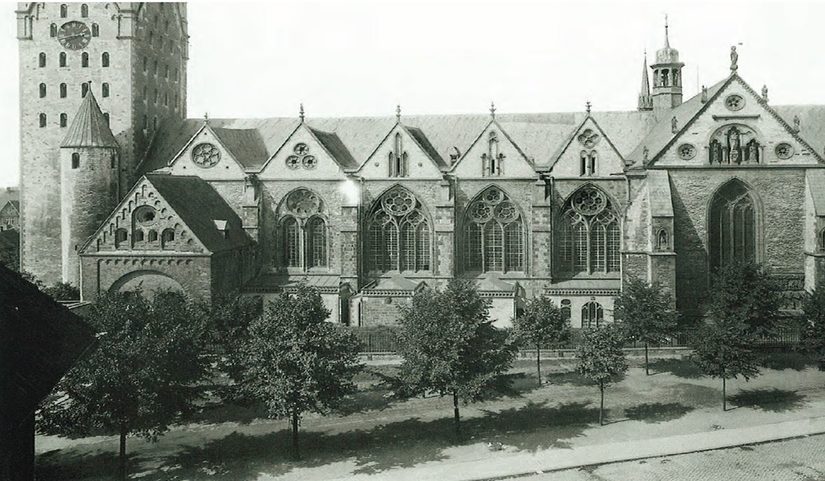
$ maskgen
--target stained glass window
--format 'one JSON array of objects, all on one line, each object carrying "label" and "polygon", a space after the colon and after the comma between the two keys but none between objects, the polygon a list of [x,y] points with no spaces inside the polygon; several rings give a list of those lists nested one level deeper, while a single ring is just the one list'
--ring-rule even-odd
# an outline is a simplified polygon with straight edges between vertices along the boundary
[{"label": "stained glass window", "polygon": [[581,273],[614,273],[619,271],[620,266],[621,232],[618,218],[612,205],[604,193],[592,186],[587,186],[574,193],[566,203],[559,220],[557,243],[558,247],[557,262],[557,271],[573,275]]},{"label": "stained glass window", "polygon": [[468,207],[465,231],[465,270],[470,271],[517,271],[524,270],[524,236],[522,220],[519,211],[516,206],[505,193],[496,187],[490,187],[481,193]]},{"label": "stained glass window", "polygon": [[369,219],[369,236],[367,248],[369,263],[369,270],[378,272],[397,271],[417,271],[430,269],[431,230],[422,205],[412,193],[402,187],[394,187],[384,194],[376,201]]},{"label": "stained glass window", "polygon": [[756,218],[753,200],[746,186],[738,180],[733,180],[719,190],[712,201],[708,229],[711,266],[717,268],[735,261],[754,261],[756,256]]}]

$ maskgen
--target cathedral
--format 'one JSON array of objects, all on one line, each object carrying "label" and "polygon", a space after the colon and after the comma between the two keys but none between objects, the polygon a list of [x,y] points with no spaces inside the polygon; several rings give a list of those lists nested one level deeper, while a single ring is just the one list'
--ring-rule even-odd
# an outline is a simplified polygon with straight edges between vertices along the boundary
[{"label": "cathedral", "polygon": [[770,104],[767,87],[753,88],[738,73],[739,54],[731,47],[729,75],[683,99],[682,62],[665,29],[664,44],[643,67],[636,111],[593,112],[589,104],[579,112],[508,114],[495,110],[474,115],[405,116],[400,109],[385,117],[315,118],[301,110],[292,118],[244,119],[186,118],[187,17],[184,3],[18,3],[21,119],[21,267],[47,282],[65,281],[77,285],[88,302],[104,290],[171,288],[206,301],[229,291],[269,298],[294,291],[301,281],[319,289],[334,321],[359,327],[394,323],[403,305],[421,288],[437,288],[453,277],[472,279],[491,306],[491,316],[500,327],[508,325],[527,299],[544,294],[562,308],[575,327],[595,326],[612,318],[614,300],[629,276],[665,285],[679,310],[687,316],[699,314],[716,268],[738,259],[753,260],[767,266],[782,288],[787,311],[797,310],[802,293],[825,281],[825,106]]}]

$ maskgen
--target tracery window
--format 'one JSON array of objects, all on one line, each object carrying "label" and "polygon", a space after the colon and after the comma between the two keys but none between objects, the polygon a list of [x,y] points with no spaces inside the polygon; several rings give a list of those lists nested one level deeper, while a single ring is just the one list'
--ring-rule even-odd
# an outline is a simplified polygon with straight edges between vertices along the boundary
[{"label": "tracery window", "polygon": [[489,187],[478,196],[468,207],[466,216],[464,233],[465,255],[465,270],[471,272],[493,272],[524,271],[524,229],[519,210],[507,195],[497,187]]},{"label": "tracery window", "polygon": [[603,321],[603,308],[598,302],[590,301],[582,306],[582,328],[588,329],[589,328],[599,328]]},{"label": "tracery window", "polygon": [[280,235],[282,251],[281,267],[302,269],[323,268],[328,266],[327,229],[325,217],[324,203],[318,195],[306,189],[301,188],[292,192],[287,196],[280,209]]},{"label": "tracery window", "polygon": [[402,187],[394,187],[381,196],[377,201],[369,218],[367,255],[369,270],[379,272],[396,271],[428,271],[431,266],[431,229],[423,206],[413,194]]},{"label": "tracery window", "polygon": [[710,262],[712,268],[718,268],[735,261],[754,261],[756,257],[756,212],[753,199],[746,186],[738,180],[731,180],[716,193],[711,204],[708,229]]},{"label": "tracery window", "polygon": [[605,194],[594,187],[587,186],[574,193],[567,202],[559,220],[558,257],[558,270],[573,275],[581,273],[591,274],[600,273],[618,273],[620,269],[621,232],[618,215]]}]

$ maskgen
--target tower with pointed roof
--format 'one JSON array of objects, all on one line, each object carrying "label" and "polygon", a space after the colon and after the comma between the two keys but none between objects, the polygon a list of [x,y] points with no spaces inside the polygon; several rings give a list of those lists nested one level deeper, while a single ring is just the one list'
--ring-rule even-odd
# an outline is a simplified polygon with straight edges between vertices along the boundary
[{"label": "tower with pointed roof", "polygon": [[670,46],[669,39],[669,28],[666,16],[665,21],[665,42],[664,47],[656,52],[655,62],[651,67],[653,74],[652,108],[657,112],[666,111],[681,104],[683,99],[682,86],[682,68],[685,64],[680,62],[678,50]]},{"label": "tower with pointed roof", "polygon": [[641,85],[638,98],[638,111],[648,111],[653,109],[653,102],[650,90],[650,85],[648,71],[647,55],[645,50],[643,62]]},{"label": "tower with pointed roof", "polygon": [[111,211],[119,197],[119,146],[91,89],[88,90],[60,146],[61,262],[62,270],[61,275],[62,281],[78,286],[80,273],[78,251],[86,239],[93,234]]}]

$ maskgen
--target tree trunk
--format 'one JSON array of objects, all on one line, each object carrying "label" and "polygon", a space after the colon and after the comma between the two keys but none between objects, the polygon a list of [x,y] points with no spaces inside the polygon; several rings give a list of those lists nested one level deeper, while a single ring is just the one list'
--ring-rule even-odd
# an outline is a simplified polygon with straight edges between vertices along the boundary
[{"label": "tree trunk", "polygon": [[125,425],[121,424],[120,428],[119,439],[119,479],[123,481],[127,480],[127,469],[126,446],[126,440],[128,431]]},{"label": "tree trunk", "polygon": [[646,340],[644,344],[645,350],[645,369],[646,375],[649,375],[649,364],[648,347],[648,343]]},{"label": "tree trunk", "polygon": [[457,393],[453,390],[453,395],[454,417],[454,424],[456,438],[460,436],[460,416],[458,402],[458,398]]},{"label": "tree trunk", "polygon": [[297,410],[293,410],[292,417],[292,442],[293,456],[295,460],[300,459],[299,442],[298,433],[298,423],[299,419]]},{"label": "tree trunk", "polygon": [[603,416],[604,408],[604,382],[600,380],[599,384],[600,392],[600,399],[599,418],[599,422],[600,426],[603,426],[604,414]]},{"label": "tree trunk", "polygon": [[723,408],[723,412],[726,411],[726,380],[723,376],[722,381],[722,394]]},{"label": "tree trunk", "polygon": [[539,345],[537,343],[536,347],[536,351],[537,373],[538,385],[540,386],[542,385],[541,370],[540,349]]}]

